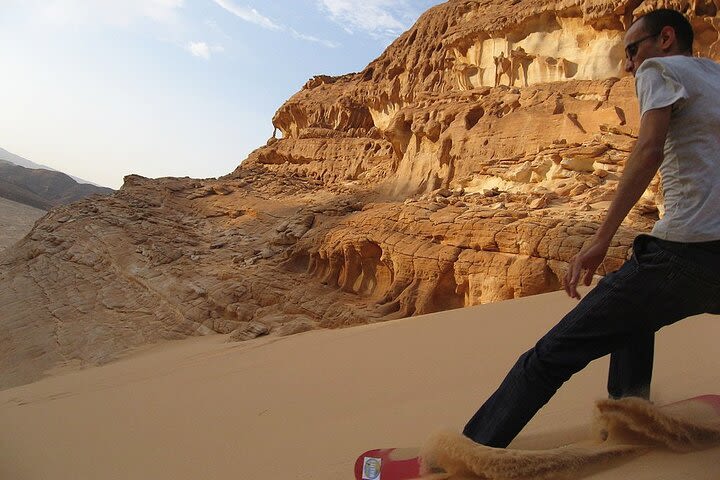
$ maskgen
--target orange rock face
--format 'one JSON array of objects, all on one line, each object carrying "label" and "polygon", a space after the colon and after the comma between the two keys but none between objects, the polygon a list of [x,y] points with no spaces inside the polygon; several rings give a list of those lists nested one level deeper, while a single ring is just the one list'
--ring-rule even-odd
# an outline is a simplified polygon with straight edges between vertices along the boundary
[{"label": "orange rock face", "polygon": [[[316,76],[278,110],[272,122],[283,138],[271,138],[228,176],[212,180],[126,178],[124,187],[112,197],[90,199],[52,210],[25,239],[0,255],[0,386],[30,382],[54,367],[102,364],[131,348],[160,340],[215,333],[229,334],[230,340],[246,340],[262,335],[286,335],[320,327],[338,327],[520,297],[559,289],[568,262],[596,230],[635,141],[639,120],[632,79],[623,75],[623,30],[635,16],[661,2],[619,1],[452,0],[431,9],[362,72],[336,77]],[[599,274],[614,270],[626,259],[634,235],[648,230],[663,210],[656,180],[619,231]],[[699,54],[717,57],[718,11],[713,1],[669,2],[688,13],[697,32]]]}]

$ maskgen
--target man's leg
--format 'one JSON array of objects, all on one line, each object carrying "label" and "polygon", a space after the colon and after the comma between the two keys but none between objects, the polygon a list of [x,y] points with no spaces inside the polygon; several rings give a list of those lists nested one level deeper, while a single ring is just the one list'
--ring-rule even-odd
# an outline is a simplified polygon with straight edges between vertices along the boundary
[{"label": "man's leg", "polygon": [[[622,310],[631,307],[615,299],[614,288],[604,279],[592,291],[530,350],[521,355],[500,386],[465,426],[463,434],[479,444],[502,448],[507,446],[541,407],[547,403],[561,385],[575,373],[581,370],[591,361],[622,347],[630,326],[630,319],[639,316]],[[626,276],[634,276],[634,265],[627,263],[616,273]],[[604,323],[608,317],[613,318],[613,329]],[[608,312],[607,306],[614,307]]]},{"label": "man's leg", "polygon": [[611,353],[607,388],[610,398],[617,399],[632,396],[649,399],[653,366],[654,346],[654,332],[648,333],[644,332],[635,335],[627,341],[625,345]]},{"label": "man's leg", "polygon": [[481,444],[496,447],[506,447],[532,417],[554,394],[563,383],[593,360],[625,347],[629,338],[647,335],[682,318],[707,311],[708,296],[717,296],[720,292],[716,285],[696,283],[689,277],[690,267],[659,247],[650,237],[640,236],[635,240],[633,258],[624,264],[621,269],[603,278],[593,290],[531,349],[520,357],[498,389],[465,426],[464,435]]}]

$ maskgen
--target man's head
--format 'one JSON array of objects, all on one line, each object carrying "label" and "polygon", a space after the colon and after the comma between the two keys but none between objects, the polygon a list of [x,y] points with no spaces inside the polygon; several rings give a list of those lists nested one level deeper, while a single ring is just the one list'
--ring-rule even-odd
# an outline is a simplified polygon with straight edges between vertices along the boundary
[{"label": "man's head", "polygon": [[626,32],[625,39],[626,64],[624,69],[634,75],[636,71],[645,59],[649,58],[676,55],[692,55],[692,48],[694,37],[692,27],[684,15],[674,10],[666,9],[657,9],[637,19]]}]

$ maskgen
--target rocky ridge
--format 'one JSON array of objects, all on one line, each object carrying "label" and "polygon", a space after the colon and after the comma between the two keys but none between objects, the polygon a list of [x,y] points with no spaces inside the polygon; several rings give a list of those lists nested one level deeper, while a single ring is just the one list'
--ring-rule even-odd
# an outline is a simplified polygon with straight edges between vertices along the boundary
[{"label": "rocky ridge", "polygon": [[[102,364],[134,347],[166,339],[217,333],[239,340],[359,324],[520,297],[558,289],[567,264],[597,227],[635,141],[639,122],[632,78],[623,75],[622,31],[632,18],[647,9],[671,4],[688,12],[696,29],[699,53],[717,58],[718,10],[713,2],[452,0],[429,10],[362,72],[337,77],[315,76],[279,109],[272,121],[277,133],[226,177],[213,179],[127,177],[121,190],[109,197],[89,199],[51,210],[20,243],[0,254],[0,380],[3,387],[28,382],[55,368]],[[620,229],[599,274],[614,270],[627,257],[634,234],[648,230],[662,212],[657,179]]]}]

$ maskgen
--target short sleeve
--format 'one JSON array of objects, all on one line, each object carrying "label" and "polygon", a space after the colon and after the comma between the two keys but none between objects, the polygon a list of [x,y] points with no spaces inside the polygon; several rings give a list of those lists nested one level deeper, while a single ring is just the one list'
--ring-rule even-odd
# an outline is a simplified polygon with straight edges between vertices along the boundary
[{"label": "short sleeve", "polygon": [[640,106],[640,112],[641,116],[649,110],[662,108],[673,105],[673,109],[680,108],[689,97],[688,93],[684,86],[680,83],[668,66],[654,59],[648,59],[642,63],[636,74],[636,90]]}]

